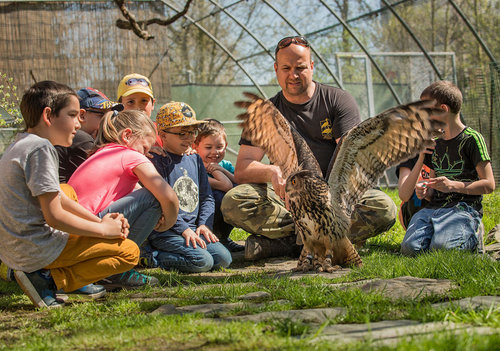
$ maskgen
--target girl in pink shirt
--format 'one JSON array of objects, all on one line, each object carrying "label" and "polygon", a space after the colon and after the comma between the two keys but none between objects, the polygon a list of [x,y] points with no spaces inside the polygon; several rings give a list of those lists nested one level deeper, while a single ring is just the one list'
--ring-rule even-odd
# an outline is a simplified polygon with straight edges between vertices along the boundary
[{"label": "girl in pink shirt", "polygon": [[[127,218],[130,225],[130,231],[129,238],[139,246],[144,242],[153,229],[163,231],[171,227],[176,221],[178,210],[178,200],[175,193],[168,183],[160,176],[151,162],[145,155],[154,143],[157,135],[153,123],[144,112],[132,110],[121,112],[117,114],[110,112],[103,117],[96,141],[95,152],[81,165],[76,170],[68,182],[75,190],[80,204],[101,218],[107,213],[120,212]],[[135,287],[145,285],[157,285],[157,278],[144,276],[133,270],[116,276],[111,276],[99,283],[109,288],[128,287]],[[143,188],[138,185],[139,180]]]}]

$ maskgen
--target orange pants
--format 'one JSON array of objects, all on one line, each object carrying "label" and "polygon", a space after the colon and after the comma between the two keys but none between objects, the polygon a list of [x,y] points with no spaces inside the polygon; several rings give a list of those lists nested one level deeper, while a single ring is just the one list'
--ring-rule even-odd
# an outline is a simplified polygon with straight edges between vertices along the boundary
[{"label": "orange pants", "polygon": [[[138,263],[139,255],[139,248],[132,240],[126,239],[106,239],[82,236],[70,234],[67,243],[65,247],[57,259],[45,268],[50,270],[58,289],[62,289],[67,292],[73,291],[77,289],[111,275],[124,272],[130,270]],[[70,185],[61,184],[61,188],[67,196],[76,201],[76,195]]]}]

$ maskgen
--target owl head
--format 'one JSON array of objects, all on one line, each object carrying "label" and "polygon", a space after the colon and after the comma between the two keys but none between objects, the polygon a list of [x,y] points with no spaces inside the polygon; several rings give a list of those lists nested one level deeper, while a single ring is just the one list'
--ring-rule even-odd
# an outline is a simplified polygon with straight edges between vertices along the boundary
[{"label": "owl head", "polygon": [[301,193],[305,191],[310,193],[321,189],[328,186],[327,182],[322,178],[317,176],[315,172],[308,170],[299,170],[299,171],[292,173],[287,179],[285,187],[285,191],[290,195],[300,191]]}]

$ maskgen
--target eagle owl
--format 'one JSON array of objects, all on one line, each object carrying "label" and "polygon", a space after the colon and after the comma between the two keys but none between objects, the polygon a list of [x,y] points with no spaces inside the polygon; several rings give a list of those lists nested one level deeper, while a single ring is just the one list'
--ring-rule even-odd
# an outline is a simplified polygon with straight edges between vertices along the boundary
[{"label": "eagle owl", "polygon": [[367,189],[372,188],[388,167],[408,159],[434,143],[433,139],[438,133],[443,123],[430,119],[430,114],[438,114],[443,111],[432,108],[434,101],[420,101],[396,107],[364,121],[343,136],[332,157],[325,181],[318,163],[306,142],[281,114],[271,102],[250,93],[243,93],[250,101],[235,101],[236,106],[245,108],[247,112],[238,116],[242,121],[242,137],[251,141],[253,145],[262,148],[272,163],[279,166],[286,181],[285,190],[285,201],[295,223],[297,235],[301,238],[304,245],[297,268],[302,270],[333,271],[341,265],[351,265],[358,266],[362,264],[361,258],[348,238],[350,227],[350,217],[355,205]]}]

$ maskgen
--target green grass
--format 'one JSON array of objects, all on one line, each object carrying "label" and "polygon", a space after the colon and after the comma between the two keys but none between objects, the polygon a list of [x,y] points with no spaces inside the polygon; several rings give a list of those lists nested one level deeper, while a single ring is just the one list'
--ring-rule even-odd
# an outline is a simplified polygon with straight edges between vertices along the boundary
[{"label": "green grass", "polygon": [[[370,342],[352,343],[312,342],[314,335],[321,335],[322,328],[290,320],[280,320],[263,323],[238,322],[221,323],[208,319],[203,313],[180,316],[152,315],[151,311],[164,304],[180,306],[208,303],[237,302],[240,295],[256,291],[267,291],[271,296],[263,301],[287,300],[285,303],[270,303],[261,307],[242,306],[226,314],[237,315],[264,311],[329,307],[343,307],[346,313],[328,321],[324,326],[340,323],[372,323],[384,320],[407,319],[423,322],[444,321],[496,328],[500,328],[500,307],[474,311],[453,306],[436,309],[431,307],[433,303],[480,295],[500,295],[500,264],[480,255],[456,251],[426,253],[415,258],[404,257],[399,254],[399,244],[405,234],[398,222],[390,231],[368,241],[364,249],[360,251],[365,266],[353,270],[346,276],[334,279],[312,276],[298,280],[276,279],[265,273],[252,273],[229,276],[209,276],[187,275],[155,269],[146,272],[159,278],[163,287],[113,293],[100,302],[71,297],[70,305],[58,310],[35,310],[16,284],[0,281],[0,350],[116,350],[205,349],[218,350],[399,350],[493,350],[500,344],[500,334],[479,336],[472,333],[451,334],[445,331],[432,336],[416,337],[389,346]],[[393,301],[378,293],[365,293],[355,287],[343,290],[333,288],[327,284],[378,278],[409,276],[451,280],[457,287],[444,296],[431,296],[420,299]],[[500,221],[500,191],[484,197],[484,223],[487,232]],[[244,239],[248,234],[240,230],[234,230],[231,237],[235,240]],[[398,203],[396,191],[385,190]]]}]

